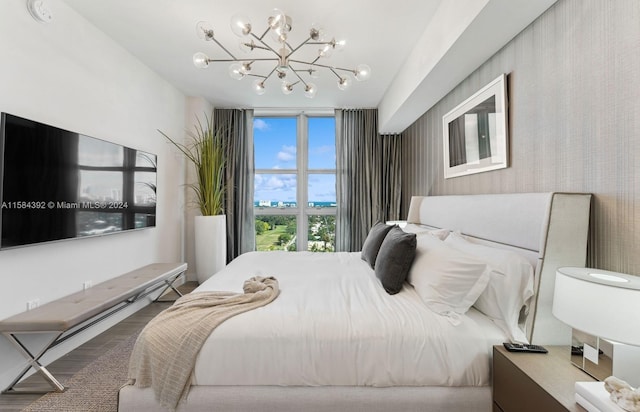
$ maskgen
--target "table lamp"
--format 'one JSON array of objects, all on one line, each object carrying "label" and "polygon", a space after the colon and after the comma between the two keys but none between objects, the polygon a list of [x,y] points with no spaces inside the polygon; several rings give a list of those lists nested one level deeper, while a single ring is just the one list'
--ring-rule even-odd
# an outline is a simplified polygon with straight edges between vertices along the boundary
[{"label": "table lamp", "polygon": [[[608,376],[613,375],[627,382],[634,387],[640,386],[640,277],[597,269],[570,267],[557,268],[552,314],[573,328],[572,357],[573,363],[597,379],[602,380]],[[609,397],[602,382],[577,382],[576,387],[576,402],[589,411],[599,411],[620,410]]]}]

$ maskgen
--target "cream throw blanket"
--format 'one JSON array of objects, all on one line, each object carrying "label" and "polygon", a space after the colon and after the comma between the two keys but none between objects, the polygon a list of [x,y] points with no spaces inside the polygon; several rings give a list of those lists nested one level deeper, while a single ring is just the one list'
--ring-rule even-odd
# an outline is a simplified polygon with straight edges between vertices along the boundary
[{"label": "cream throw blanket", "polygon": [[185,399],[191,384],[193,371],[197,355],[205,341],[214,329],[224,321],[236,315],[268,304],[276,298],[279,292],[278,282],[275,278],[255,276],[245,281],[243,286],[244,294],[228,292],[198,292],[185,295],[176,301],[173,305],[153,318],[142,331],[136,342],[130,359],[129,372],[130,383],[140,387],[153,387],[157,400],[166,408],[175,409],[179,401]]}]

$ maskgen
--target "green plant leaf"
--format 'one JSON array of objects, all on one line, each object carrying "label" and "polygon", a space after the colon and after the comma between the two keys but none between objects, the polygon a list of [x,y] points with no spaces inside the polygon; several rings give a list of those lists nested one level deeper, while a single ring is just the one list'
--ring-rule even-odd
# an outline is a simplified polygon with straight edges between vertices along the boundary
[{"label": "green plant leaf", "polygon": [[205,115],[206,123],[202,123],[198,117],[193,131],[186,130],[186,143],[181,143],[159,130],[162,135],[180,151],[194,168],[197,178],[196,182],[187,184],[194,192],[196,196],[196,202],[203,216],[217,215],[224,214],[224,203],[226,186],[225,173],[227,158],[228,143],[225,138],[226,134],[222,128],[216,128],[213,121],[213,116]]}]

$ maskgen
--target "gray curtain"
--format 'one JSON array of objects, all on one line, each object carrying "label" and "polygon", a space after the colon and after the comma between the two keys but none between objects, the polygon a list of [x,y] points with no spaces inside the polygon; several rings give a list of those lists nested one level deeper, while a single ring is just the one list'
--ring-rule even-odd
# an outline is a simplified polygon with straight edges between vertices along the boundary
[{"label": "gray curtain", "polygon": [[396,220],[400,219],[401,181],[401,135],[378,135],[377,109],[345,109],[336,111],[337,190],[336,249],[340,251],[356,251],[360,250],[371,226],[377,221]]},{"label": "gray curtain", "polygon": [[448,125],[449,131],[449,165],[446,166],[452,167],[467,163],[466,155],[465,134],[465,129],[464,114],[449,123]]},{"label": "gray curtain", "polygon": [[253,151],[253,111],[236,109],[214,109],[214,120],[217,128],[222,129],[227,135],[228,145],[228,161],[225,174],[227,182],[225,200],[225,207],[227,231],[227,261],[229,262],[242,253],[255,250],[253,199],[254,164]]}]

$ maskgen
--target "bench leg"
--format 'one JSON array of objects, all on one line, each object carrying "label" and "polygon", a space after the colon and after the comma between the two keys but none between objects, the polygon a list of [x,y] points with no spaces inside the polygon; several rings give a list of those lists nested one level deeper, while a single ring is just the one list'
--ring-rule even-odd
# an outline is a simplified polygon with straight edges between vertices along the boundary
[{"label": "bench leg", "polygon": [[171,279],[165,279],[164,281],[166,285],[162,292],[161,292],[155,300],[156,302],[163,295],[168,289],[172,289],[177,295],[178,297],[182,297],[184,295],[176,289],[173,285],[173,283],[177,281],[184,272],[182,272],[177,275]]},{"label": "bench leg", "polygon": [[[67,389],[38,361],[43,355],[57,340],[63,333],[58,333],[45,345],[43,349],[34,356],[19,340],[14,333],[6,332],[2,332],[7,338],[30,363],[7,388],[1,393],[6,394],[44,393],[52,392],[63,392]],[[15,386],[21,381],[24,376],[32,367],[38,373],[49,383],[50,387],[40,388],[16,388]]]}]

